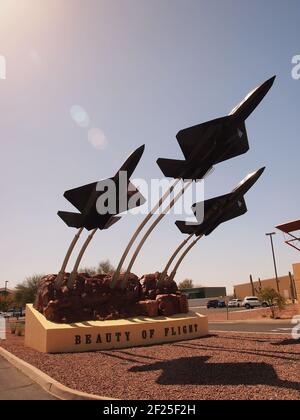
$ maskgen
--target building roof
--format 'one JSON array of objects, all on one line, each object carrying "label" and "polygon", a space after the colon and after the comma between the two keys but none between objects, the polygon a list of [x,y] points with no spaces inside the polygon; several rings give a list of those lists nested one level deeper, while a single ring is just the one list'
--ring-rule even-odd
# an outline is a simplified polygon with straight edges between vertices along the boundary
[{"label": "building roof", "polygon": [[[266,283],[273,281],[275,282],[276,280],[276,278],[272,277],[274,278],[260,279],[253,279],[253,282],[255,286],[258,285],[259,281],[263,284]],[[243,286],[251,285],[250,279],[248,282],[246,282],[234,285],[234,288],[245,287]],[[286,280],[289,281],[290,281],[290,279],[288,275],[283,275],[285,276],[279,276],[278,278],[279,282],[282,281],[282,282]]]},{"label": "building roof", "polygon": [[295,220],[297,221],[293,221],[280,225],[279,225],[275,227],[285,233],[288,233],[300,230],[300,220]]},{"label": "building roof", "polygon": [[13,294],[14,292],[14,290],[10,289],[6,288],[8,289],[2,288],[0,288],[0,294],[6,292],[9,294]]}]

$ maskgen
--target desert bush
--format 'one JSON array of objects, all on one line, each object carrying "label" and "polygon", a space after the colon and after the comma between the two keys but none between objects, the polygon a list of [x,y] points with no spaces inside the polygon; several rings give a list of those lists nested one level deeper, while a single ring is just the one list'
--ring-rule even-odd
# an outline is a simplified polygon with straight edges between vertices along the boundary
[{"label": "desert bush", "polygon": [[271,317],[274,319],[279,315],[278,312],[280,313],[280,310],[282,310],[286,302],[282,295],[272,288],[264,288],[259,291],[258,296],[259,300],[263,302],[266,302],[270,308],[271,313]]},{"label": "desert bush", "polygon": [[34,303],[38,288],[40,282],[43,276],[43,275],[36,274],[32,276],[27,278],[23,283],[19,283],[16,287],[16,291],[14,297],[15,302],[21,307],[23,307],[30,303]]},{"label": "desert bush", "polygon": [[24,335],[24,324],[20,324],[20,322],[16,327],[16,329],[15,334],[20,337]]},{"label": "desert bush", "polygon": [[178,286],[179,290],[190,289],[192,289],[194,287],[193,282],[194,281],[190,279],[186,279],[184,280],[178,284]]},{"label": "desert bush", "polygon": [[9,325],[11,334],[15,334],[16,332],[17,324],[15,323],[10,323]]}]

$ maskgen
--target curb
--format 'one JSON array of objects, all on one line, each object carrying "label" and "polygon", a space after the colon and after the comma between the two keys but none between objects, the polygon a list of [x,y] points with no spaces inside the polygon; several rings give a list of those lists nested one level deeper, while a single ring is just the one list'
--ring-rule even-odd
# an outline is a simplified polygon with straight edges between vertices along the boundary
[{"label": "curb", "polygon": [[291,323],[292,326],[292,317],[288,319],[273,320],[269,319],[262,319],[242,320],[224,320],[220,321],[216,320],[208,320],[209,324],[248,324],[252,325],[259,324],[278,325]]},{"label": "curb", "polygon": [[223,334],[228,334],[247,335],[257,335],[272,336],[285,337],[289,334],[286,333],[270,332],[259,332],[243,331],[245,332],[237,331],[233,331],[215,330],[211,330],[212,333]]},{"label": "curb", "polygon": [[90,394],[74,390],[63,385],[35,367],[15,356],[1,347],[0,348],[0,356],[4,357],[8,362],[25,375],[40,386],[47,392],[60,400],[116,400],[116,399],[107,397]]}]

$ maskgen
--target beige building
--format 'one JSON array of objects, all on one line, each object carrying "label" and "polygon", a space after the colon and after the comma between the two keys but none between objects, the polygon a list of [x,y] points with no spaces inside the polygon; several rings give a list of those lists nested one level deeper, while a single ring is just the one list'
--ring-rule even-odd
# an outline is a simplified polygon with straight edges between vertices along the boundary
[{"label": "beige building", "polygon": [[[300,251],[300,220],[296,220],[287,223],[276,226],[276,228],[283,232],[285,239],[285,243],[294,249]],[[298,310],[300,315],[300,263],[294,263],[293,266],[294,278],[296,293],[298,304]]]},{"label": "beige building", "polygon": [[[260,287],[265,288],[269,287],[277,290],[277,286],[276,279],[272,277],[272,279],[261,280],[261,282],[257,281],[253,281],[253,288],[251,282],[241,284],[234,286],[235,296],[240,299],[244,299],[247,296],[253,296],[253,289],[254,287],[254,296],[259,292]],[[289,275],[280,277],[278,278],[279,282],[279,289],[281,294],[285,299],[290,300],[296,299],[297,293],[295,289],[296,283],[296,273],[295,275],[295,280],[291,280]],[[298,300],[300,296],[300,264],[298,264],[298,268],[297,275],[299,279],[298,282]],[[294,265],[294,269],[297,265]]]},{"label": "beige building", "polygon": [[293,265],[294,275],[295,283],[297,298],[299,306],[299,314],[300,312],[300,263],[298,263]]},{"label": "beige building", "polygon": [[[279,287],[281,295],[286,299],[292,301],[297,300],[300,314],[300,263],[295,263],[293,266],[293,271],[294,275],[290,277],[290,276],[279,277]],[[276,228],[283,232],[285,239],[285,243],[294,249],[300,251],[300,220],[297,220],[276,226]],[[234,287],[236,297],[242,299],[246,296],[255,295],[260,287],[270,287],[277,290],[276,278],[261,281],[261,283],[255,281],[252,285],[250,279],[248,283],[238,285]]]}]

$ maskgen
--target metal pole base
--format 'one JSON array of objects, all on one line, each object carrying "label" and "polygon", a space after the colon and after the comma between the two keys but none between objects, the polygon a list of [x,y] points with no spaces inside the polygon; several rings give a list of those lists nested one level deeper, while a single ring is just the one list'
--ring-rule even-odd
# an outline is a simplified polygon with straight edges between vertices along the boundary
[{"label": "metal pole base", "polygon": [[77,275],[78,275],[77,271],[72,271],[69,278],[67,282],[67,286],[70,291],[73,288],[76,281]]},{"label": "metal pole base", "polygon": [[60,271],[57,276],[55,280],[55,289],[58,290],[60,289],[62,285],[63,285],[65,272],[64,271]]}]

